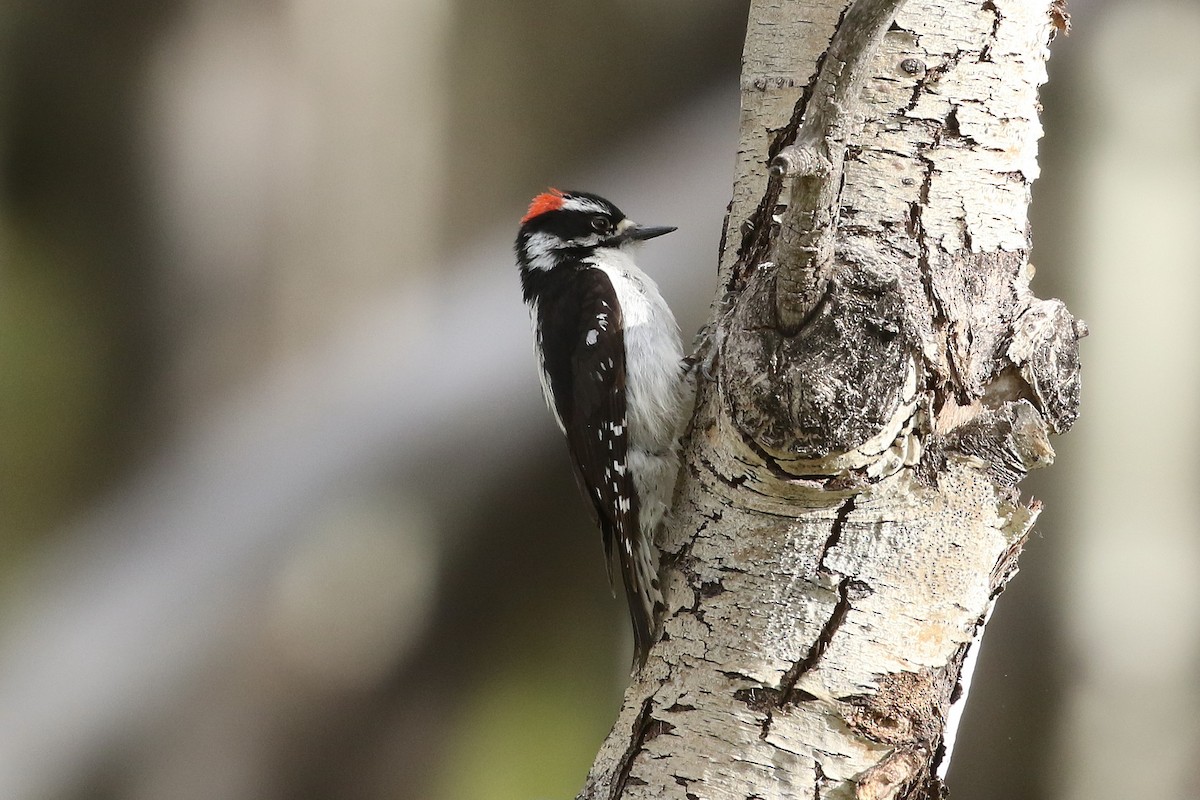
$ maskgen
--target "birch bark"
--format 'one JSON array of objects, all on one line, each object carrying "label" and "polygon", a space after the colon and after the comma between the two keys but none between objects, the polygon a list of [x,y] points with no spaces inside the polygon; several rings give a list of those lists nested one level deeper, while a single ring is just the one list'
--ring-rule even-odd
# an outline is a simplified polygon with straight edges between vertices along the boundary
[{"label": "birch bark", "polygon": [[630,687],[617,722],[600,751],[580,798],[940,798],[977,644],[1039,510],[1021,499],[1018,484],[1027,471],[1053,461],[1049,435],[1064,432],[1076,418],[1079,392],[1078,340],[1086,331],[1061,302],[1032,296],[1026,211],[1037,169],[1038,93],[1052,35],[1066,24],[1063,8],[1051,0],[858,0],[753,0],[744,55],[738,170],[720,258],[718,299],[698,354],[697,399],[673,516],[662,537],[668,608],[663,637]]}]

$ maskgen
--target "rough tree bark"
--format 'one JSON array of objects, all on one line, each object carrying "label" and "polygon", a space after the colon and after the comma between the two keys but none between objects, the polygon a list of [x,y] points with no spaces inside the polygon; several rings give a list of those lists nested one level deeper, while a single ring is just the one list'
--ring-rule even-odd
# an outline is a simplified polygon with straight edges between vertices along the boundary
[{"label": "rough tree bark", "polygon": [[940,798],[978,641],[1039,510],[1016,487],[1027,471],[1053,460],[1049,435],[1064,432],[1076,418],[1079,392],[1078,340],[1086,331],[1058,300],[1038,300],[1029,289],[1027,205],[1037,171],[1038,101],[1050,40],[1067,22],[1059,0],[872,0],[753,0],[744,55],[739,166],[721,254],[719,298],[698,355],[697,398],[674,515],[661,541],[669,608],[663,637],[625,695],[624,706],[590,773],[580,798]]}]

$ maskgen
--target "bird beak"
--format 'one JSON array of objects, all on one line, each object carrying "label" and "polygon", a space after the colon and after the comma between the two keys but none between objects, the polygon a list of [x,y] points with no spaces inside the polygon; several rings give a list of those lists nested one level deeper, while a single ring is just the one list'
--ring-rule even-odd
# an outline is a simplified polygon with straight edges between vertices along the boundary
[{"label": "bird beak", "polygon": [[618,243],[628,241],[642,241],[662,236],[678,229],[673,226],[642,226],[633,224],[619,233],[616,238]]}]

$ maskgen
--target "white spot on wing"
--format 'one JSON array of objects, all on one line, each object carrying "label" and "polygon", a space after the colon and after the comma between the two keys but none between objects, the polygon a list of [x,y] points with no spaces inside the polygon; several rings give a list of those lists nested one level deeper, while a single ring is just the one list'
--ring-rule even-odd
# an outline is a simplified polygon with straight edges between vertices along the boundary
[{"label": "white spot on wing", "polygon": [[594,346],[598,340],[599,330],[593,329],[589,330],[586,336],[586,344],[589,346]]}]

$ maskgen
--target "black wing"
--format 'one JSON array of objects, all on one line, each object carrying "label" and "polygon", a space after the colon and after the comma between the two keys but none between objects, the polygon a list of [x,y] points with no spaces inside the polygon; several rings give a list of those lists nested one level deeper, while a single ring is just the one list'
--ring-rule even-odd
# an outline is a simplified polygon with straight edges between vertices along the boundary
[{"label": "black wing", "polygon": [[618,562],[633,624],[637,653],[641,660],[650,646],[654,623],[652,609],[647,609],[637,563],[641,548],[638,498],[628,465],[629,437],[626,402],[626,373],[623,322],[614,289],[607,275],[597,268],[584,268],[565,291],[576,296],[563,298],[542,308],[555,309],[542,317],[545,367],[566,434],[577,481],[602,532],[610,582],[614,584],[612,564]]}]

